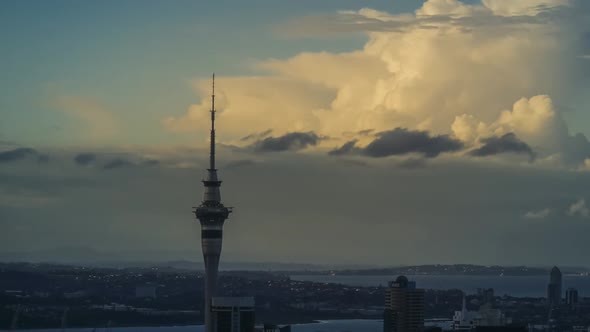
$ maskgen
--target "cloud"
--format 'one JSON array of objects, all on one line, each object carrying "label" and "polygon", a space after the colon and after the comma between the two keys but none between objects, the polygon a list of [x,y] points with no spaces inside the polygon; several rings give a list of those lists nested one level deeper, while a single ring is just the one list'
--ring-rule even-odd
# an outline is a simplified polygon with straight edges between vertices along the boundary
[{"label": "cloud", "polygon": [[28,148],[16,148],[16,149],[0,152],[0,163],[6,163],[25,159],[32,156],[40,156],[36,149]]},{"label": "cloud", "polygon": [[[333,139],[319,141],[318,146],[338,154],[338,149],[353,139],[358,139],[354,146],[363,149],[377,139],[372,135],[363,136],[360,132],[371,128],[376,133],[389,131],[394,128],[428,132],[433,137],[448,135],[449,140],[462,141],[466,149],[479,149],[481,140],[513,133],[536,153],[538,160],[552,159],[560,166],[576,168],[590,156],[590,145],[584,135],[571,132],[558,105],[567,105],[576,100],[579,87],[589,84],[587,77],[573,80],[587,61],[571,61],[581,54],[580,40],[590,28],[589,7],[584,1],[539,0],[462,2],[454,0],[428,0],[415,13],[399,15],[367,8],[356,11],[343,11],[316,19],[309,17],[290,23],[292,29],[304,32],[308,29],[349,34],[363,32],[367,39],[363,47],[347,52],[302,52],[286,59],[269,59],[258,62],[253,69],[261,72],[258,76],[221,77],[218,84],[220,99],[220,140],[236,146],[250,146],[253,133],[261,133],[272,127],[274,136],[310,132]],[[210,83],[208,78],[194,82],[201,101],[188,107],[186,113],[162,119],[163,126],[170,131],[198,131],[207,138]],[[510,163],[513,159],[502,154],[496,156]]]},{"label": "cloud", "polygon": [[317,145],[321,139],[318,135],[313,132],[295,132],[291,133],[288,133],[282,136],[276,137],[267,137],[252,144],[251,147],[258,152],[271,152],[294,151],[298,151],[308,147]]},{"label": "cloud", "polygon": [[567,211],[567,215],[574,217],[577,216],[581,217],[586,218],[590,216],[590,211],[586,204],[585,199],[582,199],[582,198],[570,205]]},{"label": "cloud", "polygon": [[91,153],[79,153],[81,154],[77,154],[74,158],[74,162],[79,165],[84,166],[86,166],[95,162],[97,158],[95,154]]},{"label": "cloud", "polygon": [[269,129],[258,133],[253,133],[243,137],[239,140],[243,142],[253,140],[259,140],[264,138],[268,136],[272,133],[273,129]]},{"label": "cloud", "polygon": [[332,150],[328,152],[329,155],[334,156],[347,155],[357,151],[359,149],[354,146],[357,142],[357,140],[351,140],[342,145],[342,146]]},{"label": "cloud", "polygon": [[[549,156],[557,156],[564,164],[577,166],[581,165],[590,154],[590,141],[582,134],[570,135],[567,125],[555,107],[552,98],[546,95],[538,95],[530,98],[521,98],[513,104],[512,109],[502,111],[493,122],[488,124],[478,119],[476,115],[464,114],[456,117],[452,127],[455,136],[460,138],[467,142],[484,141],[491,136],[506,137],[500,142],[493,142],[496,148],[500,148],[497,143],[502,143],[504,148],[510,146],[512,150],[519,150],[533,157],[531,145],[537,147],[534,155]],[[512,133],[515,137],[505,136]],[[524,144],[528,145],[529,149]]]},{"label": "cloud", "polygon": [[482,0],[483,5],[490,9],[495,14],[503,16],[536,16],[544,11],[546,11],[557,7],[569,5],[570,1],[568,0],[523,0],[515,1],[493,0]]},{"label": "cloud", "polygon": [[110,170],[123,168],[136,167],[153,167],[157,166],[161,164],[160,160],[153,159],[149,159],[137,161],[133,161],[128,159],[122,158],[114,158],[107,162],[102,166],[103,170]]},{"label": "cloud", "polygon": [[337,15],[312,15],[292,20],[277,31],[284,35],[294,37],[314,37],[356,32],[374,32],[405,33],[415,30],[438,30],[446,28],[458,29],[464,31],[471,31],[475,29],[516,27],[520,25],[539,26],[546,25],[549,19],[556,17],[564,16],[564,12],[571,15],[570,0],[530,0],[516,1],[494,0],[484,0],[479,4],[469,5],[457,0],[430,0],[424,2],[423,6],[415,11],[415,16],[406,14],[398,15],[368,8],[363,8],[359,10],[347,10],[339,11]]},{"label": "cloud", "polygon": [[514,133],[509,133],[499,137],[491,137],[480,140],[484,145],[468,153],[473,156],[480,157],[496,155],[506,153],[524,154],[528,155],[531,161],[535,158],[535,154],[529,145],[520,140]]},{"label": "cloud", "polygon": [[37,158],[37,161],[40,163],[48,163],[50,161],[50,157],[47,155],[43,154],[39,154]]},{"label": "cloud", "polygon": [[104,163],[103,169],[108,170],[130,167],[136,165],[130,161],[126,159],[118,158],[116,158],[109,161],[105,164]]},{"label": "cloud", "polygon": [[[261,133],[271,128],[280,135],[289,132],[305,132],[315,127],[318,119],[309,111],[328,106],[333,92],[327,88],[287,77],[255,76],[253,77],[216,77],[217,93],[216,105],[218,109],[218,119],[221,126],[218,131],[220,139],[239,142],[240,139],[255,132]],[[194,86],[201,97],[201,102],[190,106],[182,116],[171,116],[161,120],[164,128],[173,132],[186,132],[199,131],[205,134],[209,131],[210,87],[210,78],[195,81]]]},{"label": "cloud", "polygon": [[[447,135],[431,136],[427,131],[414,131],[403,128],[396,128],[396,129],[375,134],[376,138],[364,147],[356,147],[358,140],[352,140],[339,147],[328,152],[330,156],[338,156],[354,154],[359,154],[364,156],[376,158],[415,153],[424,155],[426,157],[433,158],[444,152],[453,152],[463,149],[463,143]],[[420,163],[408,162],[407,166],[417,165]]]},{"label": "cloud", "polygon": [[431,136],[427,131],[414,131],[403,128],[397,128],[393,130],[382,132],[376,134],[377,138],[370,143],[365,147],[361,149],[361,154],[367,156],[376,158],[397,155],[402,155],[412,153],[417,153],[429,158],[437,157],[440,153],[457,151],[463,148],[463,143],[446,135]]},{"label": "cloud", "polygon": [[530,211],[526,213],[525,213],[523,217],[526,219],[543,219],[547,218],[550,214],[551,213],[551,209],[547,208],[544,209],[536,211]]},{"label": "cloud", "polygon": [[[534,236],[530,236],[531,224],[523,221],[523,206],[563,206],[562,214],[574,200],[563,196],[582,197],[590,184],[590,173],[558,172],[531,167],[478,167],[482,163],[474,158],[435,160],[424,158],[429,167],[404,169],[397,165],[410,156],[394,157],[384,161],[357,157],[335,158],[316,153],[309,155],[287,153],[257,155],[262,161],[251,167],[222,168],[224,202],[240,210],[227,226],[226,261],[243,260],[272,261],[287,257],[293,260],[315,262],[376,264],[392,257],[401,264],[424,263],[452,258],[484,264],[542,264],[565,257],[572,266],[584,261],[588,245],[583,239],[590,230],[590,223],[535,223]],[[198,165],[197,170],[162,167],[144,172],[138,167],[101,172],[99,167],[82,171],[71,159],[80,151],[51,153],[56,160],[41,171],[34,167],[10,167],[0,171],[0,222],[4,231],[0,233],[0,251],[5,252],[19,250],[45,250],[59,242],[65,246],[78,244],[113,251],[113,257],[121,257],[125,252],[139,251],[144,259],[154,259],[147,251],[165,251],[171,247],[192,251],[188,257],[198,257],[198,224],[186,222],[190,215],[190,208],[201,195],[203,188],[194,186],[204,174],[207,158],[206,150],[180,150],[173,153],[134,150],[130,151],[100,151],[98,166],[118,156],[140,166],[143,155],[157,158],[167,166],[183,160]],[[423,250],[412,251],[417,239],[451,237],[465,238],[442,247],[425,240]],[[331,239],[321,251],[295,245],[304,241],[319,241],[335,229],[339,229],[339,236]],[[219,149],[219,165],[249,157],[227,149]],[[556,250],[545,245],[551,238],[573,236]],[[80,215],[96,206],[96,202],[103,202],[109,208],[81,219]],[[365,249],[360,253],[349,245],[355,240]],[[435,196],[424,210],[425,192]],[[322,186],[309,190],[309,182],[322,182]],[[473,195],[474,184],[487,190]],[[357,222],[362,219],[367,221],[367,227],[359,228]],[[157,195],[145,188],[154,188],[167,195]],[[290,190],[276,191],[277,184]],[[269,245],[278,248],[270,253],[267,249]],[[546,220],[556,216],[555,209]],[[29,227],[20,232],[16,227]],[[371,164],[365,169],[363,162]]]}]

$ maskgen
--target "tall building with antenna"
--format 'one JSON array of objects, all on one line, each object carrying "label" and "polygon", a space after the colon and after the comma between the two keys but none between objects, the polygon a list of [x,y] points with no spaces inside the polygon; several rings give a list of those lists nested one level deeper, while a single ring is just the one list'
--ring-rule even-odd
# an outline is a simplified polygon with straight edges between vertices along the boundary
[{"label": "tall building with antenna", "polygon": [[210,164],[208,169],[206,178],[202,181],[205,188],[204,197],[201,205],[195,208],[194,212],[201,225],[202,250],[204,259],[205,269],[205,332],[215,332],[215,329],[211,307],[212,303],[212,298],[216,296],[218,270],[220,257],[222,246],[223,224],[233,209],[224,206],[221,202],[221,195],[220,190],[221,182],[218,178],[215,162],[215,76],[213,73],[212,82],[211,110],[210,157]]}]

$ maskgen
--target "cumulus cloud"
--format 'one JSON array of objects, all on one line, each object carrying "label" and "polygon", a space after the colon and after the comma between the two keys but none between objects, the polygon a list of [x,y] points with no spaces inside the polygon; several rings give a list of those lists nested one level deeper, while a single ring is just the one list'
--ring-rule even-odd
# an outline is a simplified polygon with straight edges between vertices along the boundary
[{"label": "cumulus cloud", "polygon": [[79,153],[81,154],[77,154],[74,158],[74,162],[79,165],[84,166],[86,166],[95,162],[97,158],[95,154],[91,153]]},{"label": "cumulus cloud", "polygon": [[504,153],[527,154],[532,161],[535,157],[535,154],[529,145],[522,141],[513,133],[509,133],[499,137],[490,137],[481,140],[482,146],[470,152],[470,155],[480,157],[496,155]]},{"label": "cumulus cloud", "polygon": [[271,152],[294,151],[298,151],[308,147],[317,145],[321,139],[318,135],[313,132],[294,132],[292,133],[288,133],[282,136],[265,138],[254,143],[250,146],[257,152]]},{"label": "cumulus cloud", "polygon": [[551,209],[547,208],[545,208],[545,209],[533,211],[528,211],[530,212],[525,213],[523,217],[526,219],[544,219],[548,217],[551,213]]},{"label": "cumulus cloud", "polygon": [[[500,113],[496,120],[488,124],[481,121],[475,116],[466,114],[456,117],[451,128],[456,136],[468,141],[478,140],[485,141],[482,137],[494,135],[504,137],[504,145],[510,144],[511,150],[516,150],[534,156],[531,146],[537,147],[539,153],[545,156],[556,156],[566,164],[580,165],[590,154],[590,144],[583,134],[570,135],[567,125],[555,107],[552,99],[546,95],[538,95],[531,98],[520,98],[513,106],[511,110],[505,110]],[[513,133],[516,136],[505,136]]]},{"label": "cumulus cloud", "polygon": [[[571,79],[573,60],[580,55],[580,37],[590,26],[588,6],[579,1],[543,0],[506,1],[488,0],[469,5],[455,0],[429,0],[413,14],[398,15],[371,9],[340,12],[330,17],[321,17],[315,29],[342,29],[343,33],[363,31],[368,40],[362,49],[341,53],[319,52],[304,52],[287,59],[270,59],[259,62],[255,69],[263,71],[265,75],[250,77],[223,77],[219,79],[221,139],[235,145],[248,146],[252,132],[261,133],[271,128],[276,136],[297,132],[310,132],[333,138],[309,146],[328,149],[333,154],[348,153],[356,148],[363,149],[380,141],[373,136],[359,134],[372,129],[376,133],[389,131],[393,128],[406,128],[410,131],[426,131],[434,137],[447,135],[448,142],[462,141],[466,148],[477,149],[485,139],[513,133],[541,158],[553,158],[568,166],[578,165],[590,156],[590,146],[584,135],[571,133],[557,104],[567,103],[576,87]],[[200,80],[194,83],[202,101],[189,107],[187,113],[162,120],[165,128],[174,131],[200,130],[206,138],[210,81]],[[302,22],[290,22],[302,31],[313,26],[307,17]],[[417,151],[428,156],[434,156],[437,152]]]},{"label": "cumulus cloud", "polygon": [[590,216],[590,210],[587,206],[585,201],[586,200],[581,198],[569,206],[569,207],[567,211],[567,215],[574,217],[577,216],[581,217],[586,218]]}]

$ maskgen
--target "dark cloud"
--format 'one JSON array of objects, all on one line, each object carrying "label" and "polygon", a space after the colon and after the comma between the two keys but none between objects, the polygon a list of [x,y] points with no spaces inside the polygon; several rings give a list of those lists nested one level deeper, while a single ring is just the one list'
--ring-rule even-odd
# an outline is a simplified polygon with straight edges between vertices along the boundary
[{"label": "dark cloud", "polygon": [[562,155],[563,162],[569,165],[578,165],[583,164],[586,159],[590,157],[590,143],[584,134],[578,133],[577,134],[567,137],[565,142],[562,146],[563,151]]},{"label": "dark cloud", "polygon": [[105,164],[102,169],[108,170],[133,166],[135,164],[128,160],[120,158],[115,158],[117,159],[113,159]]},{"label": "dark cloud", "polygon": [[291,133],[288,133],[282,136],[276,137],[268,137],[258,141],[251,145],[254,150],[260,152],[271,152],[294,151],[302,150],[308,147],[317,145],[322,138],[313,132],[295,132]]},{"label": "dark cloud", "polygon": [[271,129],[269,129],[259,133],[253,133],[241,138],[240,141],[260,140],[270,135],[271,134],[273,130]]},{"label": "dark cloud", "polygon": [[79,165],[84,166],[88,165],[96,161],[97,158],[95,154],[91,153],[79,153],[81,154],[77,154],[74,158],[74,162]]},{"label": "dark cloud", "polygon": [[352,154],[352,152],[357,150],[359,149],[354,146],[357,142],[357,140],[352,140],[348,142],[347,142],[343,145],[342,146],[328,152],[329,155],[334,156],[338,156]]},{"label": "dark cloud", "polygon": [[499,137],[490,137],[482,140],[483,146],[468,153],[473,156],[480,157],[490,156],[505,153],[525,154],[529,156],[531,160],[534,160],[535,154],[529,145],[521,140],[513,133],[509,133]]},{"label": "dark cloud", "polygon": [[370,157],[378,158],[396,155],[402,155],[412,153],[417,153],[422,154],[426,157],[431,158],[435,157],[442,153],[457,151],[463,148],[463,143],[446,135],[431,136],[427,131],[415,131],[402,128],[397,128],[393,130],[382,132],[376,134],[377,138],[361,150],[361,154]]},{"label": "dark cloud", "polygon": [[30,156],[39,156],[38,152],[34,149],[30,148],[18,148],[10,150],[1,152],[0,153],[0,163],[7,162],[11,162],[21,160],[26,158]]},{"label": "dark cloud", "polygon": [[40,154],[39,156],[38,154],[37,161],[40,163],[48,163],[50,161],[50,157],[49,156],[44,154]]},{"label": "dark cloud", "polygon": [[161,161],[154,159],[149,159],[139,162],[134,162],[126,159],[120,158],[115,158],[103,165],[103,170],[109,170],[121,168],[134,167],[154,167],[159,165]]}]

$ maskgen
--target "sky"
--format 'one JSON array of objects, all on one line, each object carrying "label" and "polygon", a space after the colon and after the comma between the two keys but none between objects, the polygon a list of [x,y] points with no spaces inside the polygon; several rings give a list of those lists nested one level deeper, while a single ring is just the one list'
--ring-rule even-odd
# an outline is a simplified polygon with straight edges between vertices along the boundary
[{"label": "sky", "polygon": [[590,265],[585,254],[590,248],[590,96],[590,3],[583,0],[433,0],[215,1],[53,1],[13,0],[0,3],[0,250],[3,260],[97,261],[102,260],[201,260],[199,226],[191,211],[202,200],[202,178],[207,167],[211,74],[216,73],[218,156],[224,204],[236,208],[225,226],[222,261],[386,265],[445,263],[553,265]]}]

